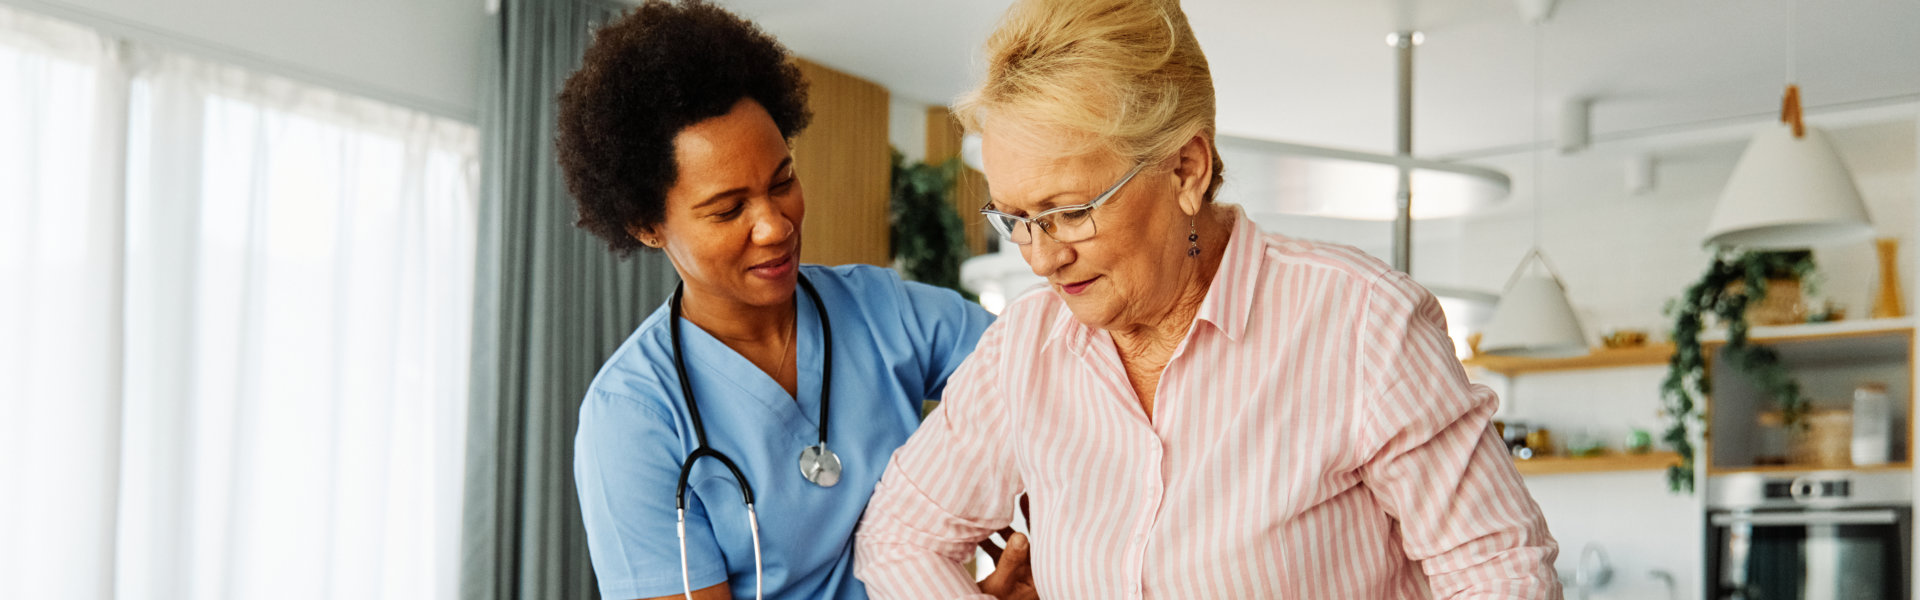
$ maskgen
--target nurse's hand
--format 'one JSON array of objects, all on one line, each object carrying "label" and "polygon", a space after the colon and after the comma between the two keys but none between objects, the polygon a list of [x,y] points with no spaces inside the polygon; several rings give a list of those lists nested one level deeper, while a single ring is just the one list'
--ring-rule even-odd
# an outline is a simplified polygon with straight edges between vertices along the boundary
[{"label": "nurse's hand", "polygon": [[[1010,527],[997,532],[1007,542],[1004,549],[989,539],[982,540],[978,545],[994,562],[994,571],[978,583],[981,591],[1002,600],[1038,600],[1030,563],[1030,542],[1025,534],[1016,532]],[[1027,496],[1023,494],[1019,499],[1018,508],[1021,518],[1032,528],[1032,515]]]},{"label": "nurse's hand", "polygon": [[978,583],[981,591],[1002,600],[1038,600],[1038,595],[1035,589],[1029,562],[1030,543],[1023,533],[1012,533],[1006,537],[1008,545],[995,556],[994,570]]}]

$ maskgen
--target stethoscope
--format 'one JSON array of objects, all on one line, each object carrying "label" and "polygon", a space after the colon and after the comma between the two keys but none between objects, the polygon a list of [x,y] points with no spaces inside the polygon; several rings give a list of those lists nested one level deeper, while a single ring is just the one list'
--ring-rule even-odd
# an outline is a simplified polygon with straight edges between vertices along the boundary
[{"label": "stethoscope", "polygon": [[[756,578],[756,598],[762,598],[762,554],[752,490],[743,473],[731,459],[708,446],[706,434],[687,374],[682,351],[680,332],[682,285],[677,287],[670,301],[670,327],[676,371],[696,435],[697,445],[681,465],[676,492],[677,535],[679,539],[680,559],[686,598],[692,600],[686,548],[685,496],[693,466],[699,458],[710,457],[717,460],[729,470],[740,486],[752,536]],[[818,445],[803,448],[799,457],[800,472],[805,479],[822,487],[832,487],[840,480],[842,465],[837,455],[827,447],[832,365],[832,336],[830,322],[819,294],[804,276],[798,276],[798,283],[812,301],[821,324],[825,357],[821,380]],[[798,326],[797,320],[794,325],[796,338]]]}]

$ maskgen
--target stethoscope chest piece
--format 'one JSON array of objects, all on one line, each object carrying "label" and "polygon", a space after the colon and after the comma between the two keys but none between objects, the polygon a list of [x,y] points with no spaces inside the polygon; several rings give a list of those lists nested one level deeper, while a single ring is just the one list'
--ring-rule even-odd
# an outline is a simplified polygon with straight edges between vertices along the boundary
[{"label": "stethoscope chest piece", "polygon": [[842,465],[838,456],[823,444],[804,448],[799,455],[799,468],[804,478],[820,487],[829,488],[837,485],[842,473]]}]

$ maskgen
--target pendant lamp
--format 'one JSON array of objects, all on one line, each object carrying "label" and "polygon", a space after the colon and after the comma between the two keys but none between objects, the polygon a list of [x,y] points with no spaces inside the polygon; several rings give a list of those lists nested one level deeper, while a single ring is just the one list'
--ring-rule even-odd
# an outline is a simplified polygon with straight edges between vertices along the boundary
[{"label": "pendant lamp", "polygon": [[[1533,125],[1536,146],[1533,152],[1533,210],[1534,244],[1508,281],[1493,314],[1481,335],[1479,350],[1487,354],[1536,358],[1578,356],[1589,352],[1585,333],[1567,297],[1560,277],[1539,247],[1543,170],[1540,165],[1540,128],[1539,119],[1540,87],[1540,50],[1543,22],[1535,22]],[[1546,273],[1531,272],[1529,266],[1540,265]]]},{"label": "pendant lamp", "polygon": [[1703,245],[1759,249],[1803,249],[1813,246],[1862,241],[1873,235],[1871,221],[1853,179],[1823,131],[1803,125],[1797,86],[1787,85],[1780,124],[1769,127],[1753,138],[1736,166],[1709,221]]},{"label": "pendant lamp", "polygon": [[[1566,296],[1564,286],[1543,253],[1536,247],[1530,251],[1510,278],[1490,319],[1482,333],[1479,350],[1487,354],[1536,358],[1553,358],[1585,355],[1589,351],[1584,330]],[[1545,274],[1529,272],[1529,267],[1538,262],[1545,270]]]}]

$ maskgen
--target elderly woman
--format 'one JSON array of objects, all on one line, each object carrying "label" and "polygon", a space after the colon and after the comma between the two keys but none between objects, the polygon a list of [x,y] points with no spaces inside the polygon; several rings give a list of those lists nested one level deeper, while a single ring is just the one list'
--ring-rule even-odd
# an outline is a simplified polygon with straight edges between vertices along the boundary
[{"label": "elderly woman", "polygon": [[1214,203],[1224,165],[1214,147],[1214,96],[1207,62],[1176,2],[1145,0],[1025,0],[1012,7],[987,44],[987,80],[956,105],[964,126],[981,135],[992,202],[982,211],[1050,287],[1015,299],[950,381],[943,404],[894,456],[862,523],[855,568],[875,598],[954,598],[976,593],[958,563],[975,541],[1007,523],[1022,492],[1031,499],[1032,571],[1040,596],[1051,600],[1137,598],[1556,598],[1561,593],[1551,566],[1558,548],[1489,424],[1497,398],[1467,380],[1454,358],[1437,300],[1405,275],[1354,249],[1261,232],[1239,208]]},{"label": "elderly woman", "polygon": [[[868,266],[825,267],[799,264],[805,203],[788,142],[808,124],[806,85],[781,44],[752,24],[708,3],[653,0],[601,29],[559,98],[557,149],[569,190],[578,202],[580,226],[602,237],[618,253],[647,248],[665,253],[683,283],[607,360],[582,402],[574,468],[592,563],[603,598],[865,598],[864,586],[852,576],[855,528],[889,455],[918,425],[922,400],[937,396],[992,317],[951,291],[903,281],[886,269]],[[1029,591],[1017,549],[1008,551],[1006,576],[981,583],[983,588],[1010,598]]]}]

